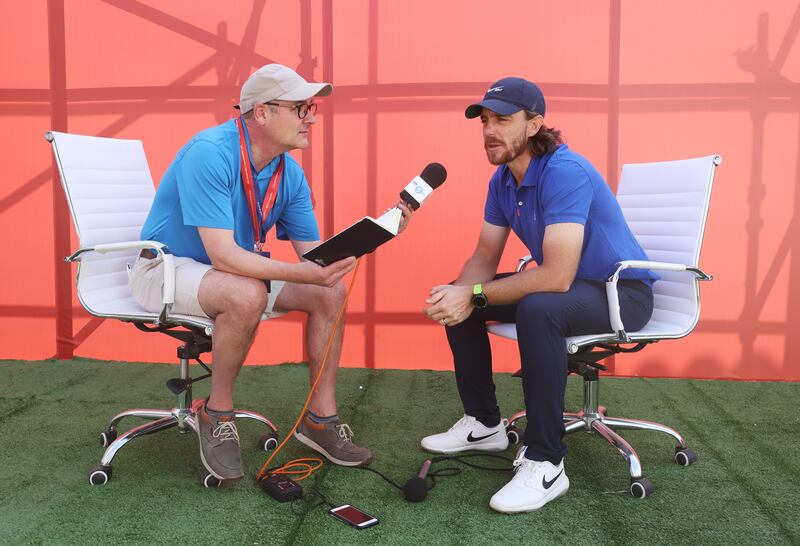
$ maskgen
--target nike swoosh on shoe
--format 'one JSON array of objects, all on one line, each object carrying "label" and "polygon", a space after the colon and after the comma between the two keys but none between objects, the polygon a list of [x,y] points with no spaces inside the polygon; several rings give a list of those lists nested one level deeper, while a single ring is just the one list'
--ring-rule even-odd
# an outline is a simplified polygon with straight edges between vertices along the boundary
[{"label": "nike swoosh on shoe", "polygon": [[498,430],[488,435],[476,437],[473,436],[472,432],[469,433],[467,437],[467,441],[471,443],[479,441],[490,437],[496,434],[497,434]]},{"label": "nike swoosh on shoe", "polygon": [[558,478],[563,472],[563,467],[562,469],[553,479],[548,481],[543,475],[542,482],[542,487],[545,489],[549,489]]}]

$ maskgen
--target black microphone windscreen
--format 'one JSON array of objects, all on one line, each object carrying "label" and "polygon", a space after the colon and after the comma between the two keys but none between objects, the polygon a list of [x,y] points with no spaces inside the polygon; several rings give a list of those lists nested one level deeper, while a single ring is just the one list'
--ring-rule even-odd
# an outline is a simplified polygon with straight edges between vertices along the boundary
[{"label": "black microphone windscreen", "polygon": [[430,163],[425,167],[420,176],[431,188],[436,189],[447,179],[447,172],[443,165],[436,163]]},{"label": "black microphone windscreen", "polygon": [[406,499],[411,502],[421,502],[426,498],[428,490],[426,480],[418,477],[410,479],[405,483],[403,490]]}]

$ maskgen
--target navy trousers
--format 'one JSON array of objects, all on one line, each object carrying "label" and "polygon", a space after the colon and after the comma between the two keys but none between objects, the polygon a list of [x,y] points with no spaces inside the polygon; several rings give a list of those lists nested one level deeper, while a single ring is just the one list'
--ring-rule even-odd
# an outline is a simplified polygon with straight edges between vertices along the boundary
[{"label": "navy trousers", "polygon": [[[516,304],[489,306],[483,309],[475,309],[467,320],[455,326],[445,328],[453,355],[458,389],[466,414],[474,417],[486,426],[496,426],[501,418],[493,382],[491,349],[485,322],[490,321],[515,322],[523,376],[522,380],[527,419],[525,434],[526,458],[549,462],[557,465],[565,455],[563,414],[567,371],[566,337],[611,331],[604,282],[598,281],[575,280],[569,291],[562,293],[551,292],[533,293],[524,297]],[[648,321],[653,311],[653,297],[651,288],[639,280],[625,280],[618,283],[621,317],[627,331],[639,331]]]}]

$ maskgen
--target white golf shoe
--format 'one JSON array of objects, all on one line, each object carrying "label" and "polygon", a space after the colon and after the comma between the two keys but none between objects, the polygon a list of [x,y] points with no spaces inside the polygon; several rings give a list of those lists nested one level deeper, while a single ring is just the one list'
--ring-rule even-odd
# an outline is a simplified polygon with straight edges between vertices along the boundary
[{"label": "white golf shoe", "polygon": [[465,415],[446,432],[428,436],[422,439],[421,444],[422,448],[429,452],[450,454],[469,450],[490,451],[502,451],[506,449],[509,442],[505,432],[506,420],[502,419],[498,425],[490,428],[485,426],[473,417]]},{"label": "white golf shoe", "polygon": [[540,509],[547,503],[566,494],[569,488],[569,480],[564,470],[563,459],[557,466],[547,461],[535,461],[525,458],[525,448],[523,446],[514,462],[515,474],[513,478],[490,499],[490,507],[498,512],[509,513],[528,512]]}]

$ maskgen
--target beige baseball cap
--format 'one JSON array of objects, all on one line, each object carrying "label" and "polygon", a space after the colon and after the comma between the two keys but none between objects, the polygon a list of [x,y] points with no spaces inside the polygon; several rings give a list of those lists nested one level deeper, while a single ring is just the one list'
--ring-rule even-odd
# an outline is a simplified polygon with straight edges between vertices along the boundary
[{"label": "beige baseball cap", "polygon": [[331,94],[333,87],[328,83],[309,83],[292,69],[280,64],[269,64],[262,67],[248,77],[241,89],[239,104],[234,106],[243,113],[250,111],[256,104],[275,100],[294,101],[304,101],[316,96],[327,96]]}]

